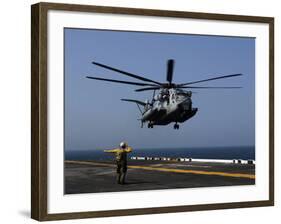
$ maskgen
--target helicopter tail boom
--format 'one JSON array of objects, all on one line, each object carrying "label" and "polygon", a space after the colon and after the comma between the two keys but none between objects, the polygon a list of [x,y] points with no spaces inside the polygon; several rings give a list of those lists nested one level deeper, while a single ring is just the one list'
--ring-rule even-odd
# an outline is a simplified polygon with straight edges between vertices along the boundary
[{"label": "helicopter tail boom", "polygon": [[143,113],[144,113],[140,107],[140,105],[144,107],[147,105],[146,103],[138,100],[130,99],[121,99],[121,101],[124,101],[136,103],[137,106],[139,110],[141,115],[143,115]]}]

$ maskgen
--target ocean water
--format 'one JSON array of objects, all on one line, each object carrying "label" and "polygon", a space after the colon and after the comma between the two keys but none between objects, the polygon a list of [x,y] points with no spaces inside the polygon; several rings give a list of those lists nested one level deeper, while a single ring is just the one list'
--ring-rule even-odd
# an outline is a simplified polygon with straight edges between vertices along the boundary
[{"label": "ocean water", "polygon": [[[157,148],[151,149],[134,149],[128,156],[129,159],[132,156],[138,156],[161,157],[165,157],[176,158],[180,157],[202,159],[236,159],[255,160],[255,146],[244,146],[236,147],[238,146],[232,147],[227,146],[225,147],[208,147],[186,148],[179,148],[155,149]],[[65,159],[68,160],[113,160],[114,156],[110,153],[104,153],[103,150],[65,150]]]}]

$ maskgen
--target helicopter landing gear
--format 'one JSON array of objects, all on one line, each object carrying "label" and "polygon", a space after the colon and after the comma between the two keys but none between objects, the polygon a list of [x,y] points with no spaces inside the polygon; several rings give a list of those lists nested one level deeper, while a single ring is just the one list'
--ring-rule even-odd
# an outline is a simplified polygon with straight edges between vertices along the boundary
[{"label": "helicopter landing gear", "polygon": [[179,129],[179,126],[176,122],[174,125],[174,129]]},{"label": "helicopter landing gear", "polygon": [[148,123],[148,128],[153,128],[153,124],[152,123]]}]

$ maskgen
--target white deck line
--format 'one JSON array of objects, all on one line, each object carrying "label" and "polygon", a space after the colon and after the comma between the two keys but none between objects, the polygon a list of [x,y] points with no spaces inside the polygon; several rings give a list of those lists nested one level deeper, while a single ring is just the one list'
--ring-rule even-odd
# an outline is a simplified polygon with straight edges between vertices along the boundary
[{"label": "white deck line", "polygon": [[256,161],[252,160],[232,159],[202,159],[184,158],[180,157],[180,158],[159,157],[143,157],[135,156],[130,158],[132,159],[130,160],[148,160],[161,161],[159,160],[165,161],[169,161],[174,160],[180,162],[192,161],[193,162],[207,162],[222,163],[226,163],[243,164],[249,164],[252,162],[254,165]]}]

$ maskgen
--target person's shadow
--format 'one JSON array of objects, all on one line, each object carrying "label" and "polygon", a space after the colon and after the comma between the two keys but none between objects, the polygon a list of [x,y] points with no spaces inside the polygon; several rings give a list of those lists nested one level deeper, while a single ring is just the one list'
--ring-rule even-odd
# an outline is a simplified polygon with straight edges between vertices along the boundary
[{"label": "person's shadow", "polygon": [[124,185],[131,185],[146,184],[151,184],[155,182],[149,181],[128,181],[124,183],[126,184]]}]

